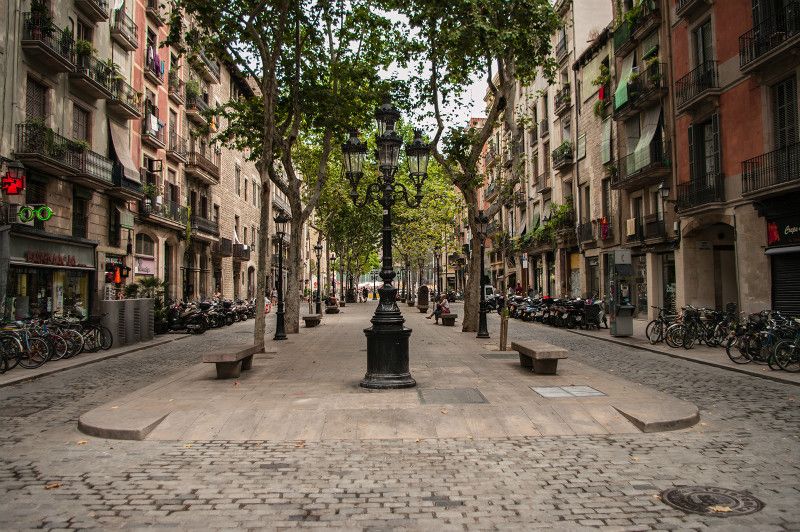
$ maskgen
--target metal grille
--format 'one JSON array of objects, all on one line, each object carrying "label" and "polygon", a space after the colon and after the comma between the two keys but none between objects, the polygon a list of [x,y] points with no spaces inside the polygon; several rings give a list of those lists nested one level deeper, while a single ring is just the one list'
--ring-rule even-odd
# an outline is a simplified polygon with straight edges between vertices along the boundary
[{"label": "metal grille", "polygon": [[46,112],[45,106],[46,104],[46,87],[28,77],[27,81],[26,94],[26,120],[40,119],[44,119]]}]

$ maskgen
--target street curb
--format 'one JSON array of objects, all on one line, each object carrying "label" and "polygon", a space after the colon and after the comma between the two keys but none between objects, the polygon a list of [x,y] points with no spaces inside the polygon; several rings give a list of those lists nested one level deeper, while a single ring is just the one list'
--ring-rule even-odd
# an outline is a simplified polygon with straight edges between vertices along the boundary
[{"label": "street curb", "polygon": [[141,345],[116,353],[109,354],[101,357],[76,361],[76,363],[66,366],[55,368],[31,375],[23,375],[11,381],[0,383],[0,388],[28,382],[44,377],[105,360],[114,358],[135,352],[159,346],[189,337],[191,335],[180,335],[180,336],[154,343],[150,343],[146,345]]},{"label": "street curb", "polygon": [[597,339],[608,342],[661,355],[714,367],[775,382],[797,386],[800,386],[800,382],[785,379],[777,376],[750,371],[713,362],[680,355],[676,353],[671,353],[654,349],[639,345],[629,343],[619,340],[588,334],[581,331],[571,330],[567,329],[568,332],[588,338]]}]

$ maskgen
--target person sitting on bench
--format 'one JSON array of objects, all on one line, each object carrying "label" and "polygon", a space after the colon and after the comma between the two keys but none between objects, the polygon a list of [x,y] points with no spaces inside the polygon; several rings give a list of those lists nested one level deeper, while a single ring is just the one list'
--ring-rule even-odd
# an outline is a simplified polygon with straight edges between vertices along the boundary
[{"label": "person sitting on bench", "polygon": [[431,317],[435,317],[435,323],[438,324],[439,323],[439,319],[442,314],[450,314],[449,303],[447,297],[443,295],[435,306],[435,308],[432,313],[425,318],[430,319]]}]

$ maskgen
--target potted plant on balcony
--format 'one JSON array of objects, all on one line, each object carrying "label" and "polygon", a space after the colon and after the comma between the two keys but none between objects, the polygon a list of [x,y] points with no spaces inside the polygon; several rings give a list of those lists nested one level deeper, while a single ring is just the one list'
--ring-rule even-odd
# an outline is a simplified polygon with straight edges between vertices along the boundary
[{"label": "potted plant on balcony", "polygon": [[53,32],[52,16],[46,3],[42,0],[33,0],[31,4],[31,15],[28,21],[28,29],[33,39],[40,39],[50,37]]},{"label": "potted plant on balcony", "polygon": [[153,200],[158,192],[158,187],[153,183],[142,183],[142,191],[144,194],[145,207],[152,207]]},{"label": "potted plant on balcony", "polygon": [[78,39],[75,43],[75,50],[77,58],[77,63],[80,68],[88,69],[89,65],[89,59],[94,51],[93,45],[90,41],[83,39]]},{"label": "potted plant on balcony", "polygon": [[200,87],[198,81],[193,79],[188,80],[185,85],[186,96],[187,100],[193,100],[200,96]]},{"label": "potted plant on balcony", "polygon": [[89,143],[85,140],[79,139],[71,139],[67,141],[67,147],[72,151],[76,153],[83,153],[89,149],[90,147]]},{"label": "potted plant on balcony", "polygon": [[[61,34],[59,45],[62,55],[67,57],[71,57],[72,49],[74,44],[73,35],[71,28],[65,27]],[[52,33],[52,28],[49,32]]]}]

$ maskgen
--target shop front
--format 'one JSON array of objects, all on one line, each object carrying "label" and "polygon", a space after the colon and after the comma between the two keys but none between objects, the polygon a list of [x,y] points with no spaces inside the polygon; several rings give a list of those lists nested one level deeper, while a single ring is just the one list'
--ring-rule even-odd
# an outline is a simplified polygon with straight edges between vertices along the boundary
[{"label": "shop front", "polygon": [[54,315],[68,314],[83,317],[88,316],[94,302],[93,290],[96,272],[96,244],[64,236],[42,234],[38,231],[30,234],[16,227],[11,231],[10,244],[10,256],[4,318],[11,319],[44,318]]},{"label": "shop front", "polygon": [[766,253],[770,259],[772,279],[772,309],[794,316],[800,316],[800,216],[792,215],[783,217],[767,218],[767,240],[768,246]]}]

